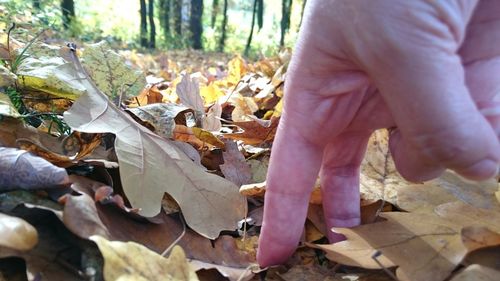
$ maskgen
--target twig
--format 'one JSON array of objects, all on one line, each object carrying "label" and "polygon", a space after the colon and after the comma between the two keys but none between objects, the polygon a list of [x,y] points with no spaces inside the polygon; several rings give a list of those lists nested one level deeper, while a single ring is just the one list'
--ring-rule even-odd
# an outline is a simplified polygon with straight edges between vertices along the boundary
[{"label": "twig", "polygon": [[177,245],[180,240],[182,239],[186,232],[186,224],[184,219],[182,213],[179,213],[180,219],[182,223],[183,227],[183,231],[182,232],[176,240],[175,240],[163,251],[161,255],[165,257],[172,249],[175,245]]},{"label": "twig", "polygon": [[393,279],[393,280],[398,281],[398,278],[389,270],[384,266],[380,262],[377,258],[381,255],[382,255],[381,251],[377,250],[371,257],[381,268],[387,275]]}]

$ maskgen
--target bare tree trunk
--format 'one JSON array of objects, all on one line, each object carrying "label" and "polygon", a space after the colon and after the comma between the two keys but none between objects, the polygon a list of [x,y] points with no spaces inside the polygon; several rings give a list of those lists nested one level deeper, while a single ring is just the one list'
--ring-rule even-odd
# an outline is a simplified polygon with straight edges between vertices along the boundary
[{"label": "bare tree trunk", "polygon": [[224,0],[223,14],[223,18],[221,32],[221,37],[219,42],[218,49],[219,52],[223,52],[224,51],[226,35],[227,16],[228,0]]},{"label": "bare tree trunk", "polygon": [[256,14],[257,10],[257,2],[260,0],[254,0],[252,17],[250,34],[249,35],[245,48],[244,53],[245,57],[246,55],[247,57],[250,50],[250,47],[253,35],[255,23]]},{"label": "bare tree trunk", "polygon": [[159,14],[160,24],[163,29],[164,38],[166,39],[170,37],[170,7],[171,1],[169,0],[160,0],[160,9]]},{"label": "bare tree trunk", "polygon": [[182,33],[182,1],[180,0],[173,0],[173,20],[174,30],[176,35],[181,35]]},{"label": "bare tree trunk", "polygon": [[212,6],[211,23],[211,27],[214,28],[215,26],[217,15],[219,11],[219,0],[213,0]]},{"label": "bare tree trunk", "polygon": [[146,0],[140,0],[140,17],[141,21],[140,26],[140,43],[141,47],[148,47],[148,40],[147,17]]},{"label": "bare tree trunk", "polygon": [[32,1],[33,5],[33,8],[38,11],[41,10],[41,0],[34,0]]},{"label": "bare tree trunk", "polygon": [[154,21],[154,0],[149,0],[148,3],[148,14],[150,30],[149,47],[149,48],[154,49],[156,44],[155,45],[156,41],[155,39],[156,37],[156,29]]},{"label": "bare tree trunk", "polygon": [[298,26],[300,30],[301,24],[302,26],[304,12],[306,3],[307,3],[307,0],[303,0],[301,11],[300,22],[299,21],[299,26]]},{"label": "bare tree trunk", "polygon": [[193,49],[203,49],[202,42],[202,38],[203,28],[202,24],[203,6],[203,0],[191,0],[191,12],[190,21],[191,41]]},{"label": "bare tree trunk", "polygon": [[75,16],[74,1],[72,0],[63,0],[61,1],[61,5],[62,15],[63,25],[65,29],[68,29],[71,23]]},{"label": "bare tree trunk", "polygon": [[280,47],[284,46],[285,37],[286,33],[289,28],[290,24],[290,16],[291,12],[292,0],[282,0],[282,10],[281,29],[280,43]]}]

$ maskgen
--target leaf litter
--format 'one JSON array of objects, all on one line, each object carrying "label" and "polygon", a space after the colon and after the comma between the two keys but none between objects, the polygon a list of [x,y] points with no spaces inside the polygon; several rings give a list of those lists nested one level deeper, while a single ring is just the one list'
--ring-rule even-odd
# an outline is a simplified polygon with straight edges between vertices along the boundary
[{"label": "leaf litter", "polygon": [[[154,56],[127,51],[113,52],[104,42],[78,49],[36,43],[26,52],[28,56],[14,73],[8,66],[1,69],[2,86],[15,90],[20,99],[0,91],[0,143],[19,154],[45,159],[44,166],[65,168],[72,183],[41,181],[34,191],[18,191],[23,185],[18,179],[14,188],[2,185],[0,211],[15,219],[29,231],[12,228],[7,231],[25,242],[15,242],[6,236],[0,249],[0,258],[20,257],[25,265],[19,271],[32,281],[43,274],[57,280],[82,280],[91,276],[97,280],[114,280],[121,278],[139,280],[250,280],[259,280],[255,263],[256,244],[262,219],[262,207],[269,156],[281,113],[283,90],[290,51],[285,49],[276,57],[249,63],[239,57],[176,51]],[[321,194],[318,182],[311,199],[304,239],[306,247],[299,248],[287,265],[267,270],[267,280],[391,280],[395,274],[400,280],[468,280],[476,274],[490,280],[499,269],[497,262],[500,230],[499,180],[471,184],[450,172],[435,180],[423,183],[412,183],[403,179],[397,172],[387,147],[387,131],[381,130],[372,135],[361,171],[362,225],[351,229],[334,229],[346,236],[347,240],[332,245],[324,244],[327,230],[322,222]],[[60,115],[65,110],[64,121],[73,131],[71,135],[52,129],[65,124],[54,121],[33,124],[17,111],[25,104],[24,116],[40,108]],[[14,58],[28,44],[16,43],[6,55],[7,60]],[[64,230],[65,236],[47,236],[47,226]],[[51,223],[42,226],[35,220],[36,216],[50,218]],[[53,244],[59,242],[63,245],[72,245],[70,253]],[[51,265],[35,257],[44,253]],[[124,56],[135,65],[126,64]],[[69,255],[68,262],[59,257]],[[85,263],[75,262],[84,257]],[[24,249],[22,253],[11,248]]]}]

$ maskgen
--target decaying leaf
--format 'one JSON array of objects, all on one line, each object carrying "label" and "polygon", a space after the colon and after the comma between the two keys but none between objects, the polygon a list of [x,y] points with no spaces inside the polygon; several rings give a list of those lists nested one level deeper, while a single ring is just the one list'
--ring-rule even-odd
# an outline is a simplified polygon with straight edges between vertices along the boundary
[{"label": "decaying leaf", "polygon": [[16,108],[13,105],[10,99],[5,93],[1,92],[0,93],[0,115],[10,117],[16,118],[20,117],[20,115]]},{"label": "decaying leaf", "polygon": [[181,247],[177,246],[174,247],[169,257],[165,258],[134,242],[126,242],[109,241],[99,236],[90,237],[98,246],[105,260],[104,267],[104,278],[107,280],[135,280],[139,281],[154,280],[163,281],[167,280],[176,281],[197,281],[198,279],[193,269],[191,268]]},{"label": "decaying leaf", "polygon": [[11,72],[5,67],[2,65],[0,65],[0,87],[4,87],[13,85],[17,78],[16,75]]},{"label": "decaying leaf", "polygon": [[98,215],[94,200],[86,194],[82,194],[74,196],[70,195],[66,196],[65,205],[63,215],[63,221],[66,227],[81,238],[88,239],[95,234],[105,238],[109,238],[109,233],[106,227],[102,222]]},{"label": "decaying leaf", "polygon": [[82,60],[83,65],[98,88],[109,97],[112,102],[118,99],[125,100],[131,97],[139,94],[144,87],[146,83],[145,77],[141,70],[133,68],[125,63],[125,59],[109,48],[108,42],[102,41],[98,43],[87,45],[83,53]]},{"label": "decaying leaf", "polygon": [[[263,197],[265,193],[266,189],[266,182],[260,182],[262,183],[258,183],[246,184],[241,186],[239,192],[243,195],[248,196],[252,196]],[[321,183],[317,180],[315,185],[312,190],[309,202],[312,204],[316,204],[317,205],[322,203],[322,199],[321,190],[319,183]]]},{"label": "decaying leaf", "polygon": [[500,212],[497,210],[476,208],[468,204],[458,201],[440,205],[435,208],[435,213],[442,218],[454,223],[458,225],[469,226],[484,226],[488,228],[493,231],[500,233]]},{"label": "decaying leaf", "polygon": [[274,138],[279,121],[279,118],[274,117],[265,125],[261,124],[261,122],[257,121],[234,122],[233,124],[243,129],[245,132],[239,133],[224,134],[224,137],[237,140],[241,140],[248,144],[260,144],[266,142],[271,142]]},{"label": "decaying leaf", "polygon": [[171,103],[157,103],[155,104],[147,105],[134,108],[129,108],[128,111],[134,114],[142,123],[144,125],[159,135],[166,138],[172,138],[174,129],[176,124],[186,125],[185,117],[183,115],[194,112],[192,110],[184,106]]},{"label": "decaying leaf", "polygon": [[244,197],[239,194],[236,186],[230,182],[218,176],[209,174],[194,163],[181,151],[169,141],[160,137],[138,124],[129,116],[114,106],[98,89],[93,86],[80,65],[78,59],[74,57],[74,63],[78,71],[77,79],[81,80],[86,86],[86,92],[65,115],[66,122],[75,130],[86,132],[110,132],[116,134],[115,147],[120,166],[120,175],[124,191],[133,208],[139,208],[142,215],[153,216],[160,212],[163,193],[168,192],[179,204],[188,225],[201,234],[210,238],[218,237],[220,231],[224,229],[235,229],[238,221],[244,216],[246,203]]},{"label": "decaying leaf", "polygon": [[449,281],[496,281],[500,275],[500,271],[494,269],[489,267],[483,266],[476,264],[474,264],[469,266],[455,276]]},{"label": "decaying leaf", "polygon": [[377,250],[383,254],[376,259],[385,267],[399,266],[396,272],[399,279],[416,281],[423,280],[429,281],[436,280],[442,280],[448,276],[461,261],[467,252],[461,241],[460,226],[431,214],[423,213],[416,214],[397,212],[383,213],[387,221],[355,227],[351,229],[335,228],[335,231],[339,232],[346,236],[348,240],[329,245],[319,245],[318,247],[326,251],[328,258],[342,264],[375,269],[380,267],[372,256]]},{"label": "decaying leaf", "polygon": [[219,166],[226,179],[230,180],[238,186],[241,186],[250,182],[251,178],[251,171],[249,165],[245,161],[245,159],[241,152],[239,151],[237,143],[233,141],[228,140],[224,142],[226,150],[223,153],[224,164]]},{"label": "decaying leaf", "polygon": [[472,251],[483,248],[495,246],[500,246],[500,233],[492,231],[484,226],[470,226],[462,229],[461,233],[462,237],[462,241],[465,246],[469,252]]},{"label": "decaying leaf", "polygon": [[17,250],[22,251],[26,251],[32,249],[38,242],[38,234],[36,229],[31,225],[27,222],[20,218],[10,216],[0,213],[0,233],[2,234],[0,237],[0,246],[6,247]]},{"label": "decaying leaf", "polygon": [[196,78],[186,73],[182,78],[181,82],[176,86],[176,91],[179,98],[182,104],[193,109],[194,110],[203,113],[204,111],[204,107],[202,98],[200,94],[199,83]]},{"label": "decaying leaf", "polygon": [[63,169],[53,165],[44,159],[33,155],[24,150],[0,147],[0,187],[4,190],[15,189],[19,188],[26,189],[39,189],[57,186],[68,183],[68,173]]}]

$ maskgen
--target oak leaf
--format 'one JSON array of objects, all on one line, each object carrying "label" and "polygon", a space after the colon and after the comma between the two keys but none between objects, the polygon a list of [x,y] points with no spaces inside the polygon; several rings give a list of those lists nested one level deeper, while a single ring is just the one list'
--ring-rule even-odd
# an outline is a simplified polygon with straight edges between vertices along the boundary
[{"label": "oak leaf", "polygon": [[347,240],[330,245],[321,245],[317,246],[327,252],[327,258],[342,264],[374,269],[381,267],[372,256],[377,250],[383,254],[375,259],[385,267],[398,266],[397,277],[401,280],[428,281],[445,279],[461,261],[467,252],[461,241],[460,226],[432,214],[422,213],[417,214],[397,212],[389,212],[382,215],[387,221],[355,227],[351,229],[335,228],[335,232],[339,232],[347,237]]},{"label": "oak leaf", "polygon": [[7,215],[0,213],[0,233],[2,233],[0,240],[0,246],[8,247],[9,248],[22,251],[26,251],[32,249],[38,242],[38,234],[36,229],[30,224],[23,219]]},{"label": "oak leaf", "polygon": [[476,264],[473,264],[464,269],[464,270],[453,277],[450,281],[497,281],[500,275],[500,271],[496,270],[492,268]]},{"label": "oak leaf", "polygon": [[108,132],[116,134],[115,147],[120,167],[120,175],[124,191],[132,207],[140,209],[140,214],[147,216],[155,216],[160,212],[163,193],[167,192],[178,202],[188,225],[201,234],[209,238],[214,238],[218,236],[220,231],[226,229],[235,229],[238,221],[245,215],[245,198],[239,194],[236,186],[230,182],[218,176],[206,173],[203,169],[191,161],[187,156],[168,140],[158,136],[147,129],[139,125],[129,116],[110,103],[105,96],[94,86],[76,57],[72,52],[76,78],[86,85],[86,92],[65,115],[65,120],[73,129],[84,132]]},{"label": "oak leaf", "polygon": [[236,133],[224,134],[223,136],[227,138],[238,140],[242,140],[246,144],[260,144],[265,142],[269,142],[273,141],[276,133],[277,127],[279,123],[279,117],[273,117],[269,122],[265,122],[265,126],[262,122],[255,120],[251,121],[237,122],[232,123],[244,130],[242,133]]},{"label": "oak leaf", "polygon": [[195,281],[199,280],[194,271],[190,266],[181,247],[177,246],[174,247],[169,257],[165,258],[153,252],[141,245],[131,242],[123,243],[125,242],[109,241],[99,236],[90,237],[98,246],[104,258],[104,280],[135,280],[140,281],[144,280],[173,281]]},{"label": "oak leaf", "polygon": [[226,179],[230,180],[238,186],[241,186],[250,182],[251,178],[251,171],[249,165],[245,162],[245,158],[238,148],[238,146],[236,142],[229,140],[225,140],[225,146],[226,150],[221,154],[223,154],[224,164],[220,165],[220,168]]}]

